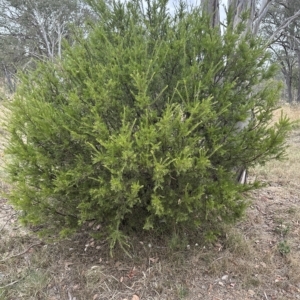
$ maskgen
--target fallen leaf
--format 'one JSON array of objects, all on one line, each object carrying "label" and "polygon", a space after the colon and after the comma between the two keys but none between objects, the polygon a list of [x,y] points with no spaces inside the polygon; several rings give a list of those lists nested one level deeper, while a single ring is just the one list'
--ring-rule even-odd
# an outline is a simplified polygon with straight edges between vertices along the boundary
[{"label": "fallen leaf", "polygon": [[149,258],[149,261],[153,263],[157,263],[159,259],[158,257],[156,258]]},{"label": "fallen leaf", "polygon": [[93,297],[93,300],[94,300],[98,299],[99,295],[97,294],[96,293]]},{"label": "fallen leaf", "polygon": [[117,261],[115,264],[116,267],[118,268],[121,264],[121,262]]},{"label": "fallen leaf", "polygon": [[267,266],[266,263],[262,262],[259,264],[264,268],[268,267]]},{"label": "fallen leaf", "polygon": [[135,294],[134,294],[132,298],[132,300],[140,300],[140,297]]},{"label": "fallen leaf", "polygon": [[219,252],[223,249],[223,245],[219,243],[215,243],[214,247],[215,245],[216,249],[217,247]]},{"label": "fallen leaf", "polygon": [[136,268],[134,266],[127,275],[127,277],[131,279],[135,276],[136,272]]},{"label": "fallen leaf", "polygon": [[223,275],[221,279],[224,281],[228,280],[228,275],[224,275],[224,277]]},{"label": "fallen leaf", "polygon": [[70,262],[65,262],[65,269],[70,269],[70,266],[74,264]]}]

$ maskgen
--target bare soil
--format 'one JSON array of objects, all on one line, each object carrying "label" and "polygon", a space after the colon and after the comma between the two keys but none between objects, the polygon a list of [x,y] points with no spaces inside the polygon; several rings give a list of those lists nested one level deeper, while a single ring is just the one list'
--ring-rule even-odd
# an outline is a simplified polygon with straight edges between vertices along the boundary
[{"label": "bare soil", "polygon": [[[93,240],[83,231],[72,238],[57,242],[38,239],[32,230],[22,228],[17,221],[17,214],[2,196],[0,200],[0,299],[11,300],[25,299],[74,300],[96,299],[137,300],[141,299],[150,300],[174,299],[233,300],[260,299],[269,300],[300,299],[300,128],[295,128],[288,141],[288,160],[281,162],[275,161],[251,171],[251,176],[258,178],[266,183],[265,187],[250,194],[251,202],[244,218],[236,226],[224,227],[225,234],[217,241],[211,244],[206,244],[197,236],[194,241],[177,240],[175,235],[167,248],[165,243],[149,236],[138,237],[132,242],[130,251],[132,258],[127,257],[123,252],[116,252],[112,259],[108,254],[106,242]],[[285,107],[284,110],[295,120],[300,118],[300,109],[296,107]],[[0,163],[3,164],[3,139],[0,141]],[[0,182],[0,187],[3,191],[8,188],[5,184]],[[5,176],[5,171],[0,166],[0,176]],[[6,135],[1,131],[2,138]]]}]

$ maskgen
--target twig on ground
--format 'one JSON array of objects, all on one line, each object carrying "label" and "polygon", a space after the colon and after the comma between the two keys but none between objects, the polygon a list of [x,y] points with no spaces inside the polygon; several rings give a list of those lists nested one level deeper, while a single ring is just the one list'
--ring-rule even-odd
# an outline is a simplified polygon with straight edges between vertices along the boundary
[{"label": "twig on ground", "polygon": [[69,290],[68,293],[69,300],[73,300],[74,299]]},{"label": "twig on ground", "polygon": [[265,295],[266,300],[268,300],[268,298],[266,294],[266,292],[264,292],[264,297]]},{"label": "twig on ground", "polygon": [[4,224],[0,229],[0,232],[4,229],[7,224],[16,214],[12,214],[7,220]]},{"label": "twig on ground", "polygon": [[15,257],[20,256],[26,253],[32,248],[36,246],[41,244],[41,242],[40,242],[33,244],[29,246],[26,250],[22,252],[8,257],[4,259],[0,260],[0,262],[4,262],[10,259]]},{"label": "twig on ground", "polygon": [[15,285],[13,284],[17,283],[23,279],[24,277],[23,278],[16,281],[10,283],[4,286],[0,286],[0,289],[3,289],[10,286]]},{"label": "twig on ground", "polygon": [[212,264],[217,261],[224,258],[222,257],[224,256],[222,256],[218,258],[213,261]]},{"label": "twig on ground", "polygon": [[9,219],[8,219],[0,229],[0,232],[3,230],[11,218]]},{"label": "twig on ground", "polygon": [[12,207],[10,206],[6,208],[5,207],[1,207],[1,210],[6,210],[4,211],[12,210]]},{"label": "twig on ground", "polygon": [[106,282],[104,280],[104,283],[109,292],[111,292],[111,290],[108,286]]}]

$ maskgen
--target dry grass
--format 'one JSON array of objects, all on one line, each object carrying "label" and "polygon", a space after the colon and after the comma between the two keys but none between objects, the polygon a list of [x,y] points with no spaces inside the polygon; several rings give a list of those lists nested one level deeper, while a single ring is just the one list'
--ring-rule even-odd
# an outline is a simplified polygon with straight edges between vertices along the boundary
[{"label": "dry grass", "polygon": [[281,162],[276,161],[272,161],[262,167],[257,167],[256,172],[259,176],[263,176],[268,181],[276,181],[280,184],[291,190],[299,188],[300,182],[299,164],[300,160],[300,151],[298,151],[300,144],[300,131],[297,125],[300,121],[300,106],[292,105],[283,105],[282,108],[274,112],[274,122],[280,118],[282,112],[287,115],[290,119],[295,125],[295,130],[291,134],[287,142],[288,147],[287,150],[287,157],[288,159]]},{"label": "dry grass", "polygon": [[280,118],[281,112],[282,112],[287,115],[290,119],[292,121],[299,121],[300,119],[300,108],[299,104],[295,104],[291,105],[286,103],[283,103],[279,109],[274,112],[274,121],[276,121]]},{"label": "dry grass", "polygon": [[[244,219],[234,227],[224,227],[224,236],[212,244],[204,244],[200,235],[182,241],[175,235],[166,242],[150,236],[136,237],[132,244],[130,251],[132,255],[131,260],[121,252],[116,251],[114,258],[109,257],[106,243],[91,239],[83,231],[73,238],[58,242],[43,242],[37,239],[33,233],[21,229],[16,220],[16,214],[4,199],[0,200],[0,300],[31,299],[67,300],[104,299],[130,300],[143,299],[202,299],[206,300],[229,299],[278,299],[300,299],[300,248],[299,244],[300,224],[300,181],[300,156],[299,152],[300,138],[300,130],[296,127],[289,139],[288,160],[281,162],[272,162],[251,172],[266,183],[266,187],[253,193],[253,201]],[[300,117],[300,107],[283,106],[284,110],[293,121]],[[274,120],[281,114],[276,111]]]}]

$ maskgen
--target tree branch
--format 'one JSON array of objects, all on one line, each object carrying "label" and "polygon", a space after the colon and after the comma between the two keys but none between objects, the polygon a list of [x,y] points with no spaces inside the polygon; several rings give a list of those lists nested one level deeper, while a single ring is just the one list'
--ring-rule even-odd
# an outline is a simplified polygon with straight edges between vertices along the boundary
[{"label": "tree branch", "polygon": [[266,48],[267,47],[274,41],[275,37],[279,34],[294,20],[299,16],[300,16],[300,10],[298,10],[294,15],[285,20],[285,22],[279,27],[277,29],[268,40],[266,44]]},{"label": "tree branch", "polygon": [[14,258],[22,255],[26,253],[32,248],[36,246],[41,244],[41,242],[40,242],[33,244],[29,246],[26,250],[22,252],[8,257],[4,259],[0,260],[0,262],[4,262],[12,258]]}]

